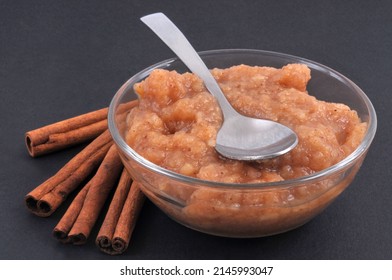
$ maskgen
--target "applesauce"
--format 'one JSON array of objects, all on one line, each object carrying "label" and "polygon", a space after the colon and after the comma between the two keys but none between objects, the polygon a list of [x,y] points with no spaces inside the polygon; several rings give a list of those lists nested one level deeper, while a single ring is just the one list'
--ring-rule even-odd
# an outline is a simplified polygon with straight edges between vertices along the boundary
[{"label": "applesauce", "polygon": [[[290,152],[277,158],[254,162],[237,161],[222,157],[214,149],[217,132],[222,123],[221,111],[213,96],[208,92],[199,78],[191,73],[180,74],[174,71],[156,69],[142,82],[135,84],[134,89],[139,97],[139,105],[128,114],[126,122],[127,127],[125,138],[129,146],[146,159],[164,168],[183,175],[209,181],[253,185],[259,183],[277,182],[307,176],[336,164],[353,152],[360,143],[367,129],[367,124],[361,121],[357,113],[344,104],[330,103],[317,99],[307,92],[307,85],[311,77],[310,68],[301,64],[289,64],[280,69],[240,65],[224,69],[212,69],[212,73],[230,102],[236,110],[247,116],[270,119],[282,123],[295,131],[299,139],[298,145]],[[294,188],[287,187],[239,188],[234,189],[183,184],[143,172],[142,189],[151,200],[171,217],[189,227],[217,235],[237,237],[252,237],[270,235],[289,230],[305,223],[319,213],[345,189],[360,166],[360,162],[342,173],[316,182],[299,185]]]},{"label": "applesauce", "polygon": [[366,123],[361,122],[356,112],[344,104],[330,103],[318,100],[307,92],[306,87],[311,77],[310,69],[306,65],[290,64],[280,69],[268,67],[254,67],[240,65],[225,69],[213,69],[212,73],[230,102],[237,111],[247,116],[268,119],[284,124],[296,132],[299,139],[298,145],[290,152],[277,158],[255,162],[236,161],[221,157],[214,149],[217,132],[222,123],[221,111],[213,96],[208,92],[199,78],[191,73],[180,74],[174,71],[156,70],[145,80],[135,85],[135,91],[139,97],[139,107],[132,110],[127,119],[128,129],[126,140],[129,146],[145,158],[162,167],[184,175],[212,181],[231,183],[254,183],[278,181],[302,177],[324,169],[340,161],[352,152],[360,143],[366,130]]}]

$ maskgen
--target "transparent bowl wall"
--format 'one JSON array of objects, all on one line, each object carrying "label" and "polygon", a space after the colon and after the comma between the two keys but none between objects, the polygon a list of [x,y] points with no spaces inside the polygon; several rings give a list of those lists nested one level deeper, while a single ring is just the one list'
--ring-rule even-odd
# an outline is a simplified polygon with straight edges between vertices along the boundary
[{"label": "transparent bowl wall", "polygon": [[189,71],[179,59],[170,59],[152,66],[136,74],[121,87],[111,102],[108,116],[109,128],[120,153],[124,165],[147,197],[164,212],[179,223],[196,230],[215,235],[231,237],[260,237],[284,232],[304,224],[322,211],[350,184],[362,164],[376,131],[376,115],[372,104],[363,92],[351,81],[337,72],[323,65],[298,57],[274,52],[253,50],[217,50],[199,53],[209,68],[225,68],[240,64],[280,67],[290,63],[304,63],[310,68],[312,77],[308,86],[309,93],[321,100],[344,103],[357,111],[362,120],[368,123],[368,130],[360,146],[349,156],[334,166],[306,177],[280,182],[257,184],[229,184],[206,181],[181,175],[162,168],[144,159],[125,143],[124,138],[126,131],[125,119],[126,115],[121,108],[128,102],[136,98],[133,88],[134,84],[146,78],[156,68],[175,70],[180,73]]}]

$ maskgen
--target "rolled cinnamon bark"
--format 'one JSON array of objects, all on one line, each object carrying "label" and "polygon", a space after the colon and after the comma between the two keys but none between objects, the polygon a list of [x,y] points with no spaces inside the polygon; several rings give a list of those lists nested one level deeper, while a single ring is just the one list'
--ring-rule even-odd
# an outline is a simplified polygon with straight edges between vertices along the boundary
[{"label": "rolled cinnamon bark", "polygon": [[126,170],[124,169],[122,173],[117,187],[114,195],[111,202],[103,223],[98,234],[96,241],[96,245],[101,248],[110,248],[112,243],[112,238],[116,228],[117,223],[119,218],[130,189],[132,181],[132,179]]},{"label": "rolled cinnamon bark", "polygon": [[112,144],[112,139],[108,130],[107,130],[94,140],[72,159],[53,176],[37,187],[25,196],[25,203],[28,209],[33,213],[39,216],[46,217],[52,214],[56,210],[72,191],[76,189],[100,164]]},{"label": "rolled cinnamon bark", "polygon": [[58,122],[26,132],[25,137],[25,141],[29,154],[33,157],[39,156],[81,143],[82,143],[95,138],[107,129],[107,118],[108,108],[102,109],[85,114],[72,118]]},{"label": "rolled cinnamon bark", "polygon": [[119,254],[123,253],[127,249],[140,212],[142,208],[145,199],[144,195],[139,188],[137,183],[135,181],[132,185],[117,225],[116,230],[114,234],[113,243],[112,247],[115,252]]},{"label": "rolled cinnamon bark", "polygon": [[76,220],[82,208],[88,191],[91,185],[91,181],[85,185],[74,199],[60,221],[53,230],[53,234],[55,238],[64,243],[68,243],[68,234]]},{"label": "rolled cinnamon bark", "polygon": [[[107,121],[108,107],[61,121],[45,126],[29,131],[25,133],[25,142],[28,152],[32,157],[36,157],[89,141],[97,137],[107,129]],[[117,113],[123,113],[134,107],[138,104],[138,100],[134,100],[120,105]]]},{"label": "rolled cinnamon bark", "polygon": [[[117,149],[114,145],[112,145],[93,178],[89,182],[83,190],[83,193],[76,197],[69,209],[54,229],[54,236],[64,242],[80,245],[85,243],[94,225],[105,202],[111,190],[118,179],[123,168]],[[68,226],[72,224],[70,228]]]},{"label": "rolled cinnamon bark", "polygon": [[100,249],[102,251],[108,254],[113,255],[122,254],[127,249],[135,226],[145,198],[144,194],[141,192],[136,182],[132,183],[131,187],[129,187],[131,180],[130,176],[125,172],[123,174],[116,192],[102,226],[96,238],[96,244]]}]

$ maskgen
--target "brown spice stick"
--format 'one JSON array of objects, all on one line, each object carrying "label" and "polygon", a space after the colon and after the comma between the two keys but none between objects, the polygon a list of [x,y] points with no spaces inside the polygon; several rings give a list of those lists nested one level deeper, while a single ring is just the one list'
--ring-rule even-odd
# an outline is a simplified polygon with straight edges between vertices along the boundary
[{"label": "brown spice stick", "polygon": [[[135,225],[143,204],[145,197],[143,193],[140,190],[137,183],[133,182],[131,188],[123,186],[125,185],[129,185],[131,178],[127,173],[124,177],[124,185],[120,184],[119,185],[114,198],[112,201],[104,222],[99,232],[96,240],[96,244],[100,249],[102,251],[108,254],[113,255],[122,254],[128,247]],[[126,196],[126,200],[120,198],[128,188],[128,193]]]},{"label": "brown spice stick", "polygon": [[127,248],[136,224],[136,222],[144,202],[145,198],[144,194],[141,191],[136,182],[135,181],[132,185],[125,204],[117,225],[113,240],[113,249],[120,254],[124,252]]},{"label": "brown spice stick", "polygon": [[110,251],[112,238],[119,218],[130,189],[132,181],[132,179],[126,170],[124,169],[122,173],[117,187],[114,195],[111,202],[103,223],[98,234],[96,241],[97,246],[101,248],[109,248]]},{"label": "brown spice stick", "polygon": [[[107,129],[107,121],[108,107],[71,118],[32,130],[25,133],[25,142],[28,152],[32,157],[36,157],[56,151],[85,142],[93,139],[99,135]],[[122,104],[119,106],[118,113],[123,113],[134,107],[139,103],[136,99],[127,103]]]},{"label": "brown spice stick", "polygon": [[57,209],[70,193],[80,185],[99,165],[112,144],[112,139],[108,129],[98,137],[73,158],[53,176],[44,182],[26,195],[25,200],[26,205],[31,212],[39,216],[46,217],[52,214]]},{"label": "brown spice stick", "polygon": [[[87,190],[83,201],[84,194],[80,195],[74,205],[71,204],[70,209],[70,213],[66,213],[54,230],[54,235],[62,241],[66,240],[67,243],[71,243],[76,245],[80,245],[85,243],[94,225],[105,202],[111,190],[118,178],[123,168],[117,149],[114,145],[112,145],[94,176],[87,185]],[[68,228],[67,224],[71,224],[74,219],[74,222],[68,232],[62,230]],[[83,199],[82,207],[78,206]],[[75,219],[75,213],[77,213],[77,217]],[[86,187],[82,190],[85,191]]]},{"label": "brown spice stick", "polygon": [[99,110],[54,123],[37,129],[26,132],[25,137],[25,142],[29,153],[32,157],[36,157],[48,153],[55,151],[93,139],[107,129],[107,118],[108,108],[104,108]]},{"label": "brown spice stick", "polygon": [[91,185],[91,181],[85,185],[74,199],[60,221],[56,226],[53,231],[54,237],[60,241],[64,243],[68,243],[68,234],[76,220],[82,208],[88,191]]}]

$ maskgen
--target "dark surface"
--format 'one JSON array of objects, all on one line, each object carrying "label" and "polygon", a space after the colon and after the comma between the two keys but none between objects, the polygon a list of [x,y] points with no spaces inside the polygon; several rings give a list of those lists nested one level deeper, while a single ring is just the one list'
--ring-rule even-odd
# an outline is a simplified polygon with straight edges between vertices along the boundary
[{"label": "dark surface", "polygon": [[[1,126],[0,213],[1,259],[392,259],[392,180],[390,148],[391,144],[392,30],[392,1],[386,1],[172,1],[8,1],[0,0],[0,106]],[[69,200],[50,218],[40,218],[28,213],[22,200],[28,192],[52,175],[82,148],[78,147],[36,159],[30,158],[24,145],[24,133],[29,130],[106,106],[122,83],[138,71],[152,64],[173,56],[170,50],[138,19],[142,16],[157,11],[165,12],[183,30],[197,50],[233,48],[266,49],[301,56],[324,64],[344,74],[360,86],[373,102],[378,114],[379,123],[376,137],[361,170],[352,185],[323,213],[301,228],[277,236],[253,239],[233,239],[210,236],[190,230],[172,221],[148,201],[145,205],[126,254],[114,258],[102,253],[94,245],[97,227],[93,232],[87,244],[83,246],[69,246],[58,243],[51,235],[52,230],[66,209]]]}]

